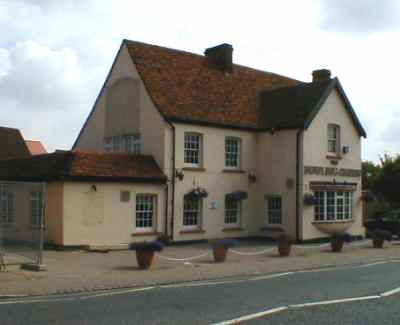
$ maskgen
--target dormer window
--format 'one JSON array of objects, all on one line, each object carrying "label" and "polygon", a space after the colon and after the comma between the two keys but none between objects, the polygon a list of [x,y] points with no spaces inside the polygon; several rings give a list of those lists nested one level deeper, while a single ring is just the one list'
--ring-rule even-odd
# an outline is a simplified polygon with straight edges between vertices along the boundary
[{"label": "dormer window", "polygon": [[339,155],[340,151],[340,126],[335,124],[329,124],[328,127],[328,153],[334,155]]}]

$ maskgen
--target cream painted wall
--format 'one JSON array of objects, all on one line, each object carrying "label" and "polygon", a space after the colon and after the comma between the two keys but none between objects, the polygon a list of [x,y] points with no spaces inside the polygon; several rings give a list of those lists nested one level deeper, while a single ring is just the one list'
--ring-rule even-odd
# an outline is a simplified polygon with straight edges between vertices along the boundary
[{"label": "cream painted wall", "polygon": [[[137,235],[135,228],[135,210],[136,194],[153,194],[157,195],[156,221],[154,232],[163,232],[164,228],[164,185],[103,183],[64,182],[64,225],[63,229],[64,233],[64,245],[118,246],[119,245],[125,245],[136,241],[153,240],[157,235]],[[120,191],[130,191],[130,198],[129,202],[120,202]],[[91,189],[92,184],[96,185],[97,191]]]},{"label": "cream painted wall", "polygon": [[[268,132],[259,133],[257,137],[257,192],[258,198],[257,202],[258,220],[260,226],[275,227],[283,228],[289,234],[296,237],[296,144],[297,130],[289,130],[287,131],[278,131],[272,135]],[[265,221],[267,220],[265,210],[266,206],[265,199],[266,195],[280,195],[282,198],[282,225],[270,225]],[[276,233],[269,231],[263,231],[268,236],[274,236]]]},{"label": "cream painted wall", "polygon": [[[254,235],[258,229],[257,222],[256,201],[257,188],[256,184],[250,184],[248,177],[248,172],[256,169],[256,134],[250,132],[176,123],[176,168],[180,170],[185,167],[184,160],[184,132],[196,132],[202,134],[203,140],[203,165],[204,171],[198,171],[184,170],[184,177],[183,181],[176,180],[175,205],[175,215],[174,240],[178,241],[183,240],[204,239],[228,237],[237,237]],[[205,187],[209,196],[203,200],[203,209],[202,228],[206,232],[193,234],[182,233],[183,229],[183,196],[195,186]],[[242,202],[242,218],[240,226],[243,231],[224,231],[224,213],[225,195],[239,189],[248,192],[248,198]],[[225,168],[225,136],[239,137],[241,139],[242,155],[241,173],[230,173],[222,172]],[[217,209],[209,209],[211,202],[216,202]]]},{"label": "cream painted wall", "polygon": [[[361,139],[349,115],[345,109],[342,101],[338,92],[335,89],[328,97],[326,101],[308,129],[304,133],[304,166],[332,167],[361,170]],[[357,183],[357,189],[354,193],[354,203],[353,207],[354,219],[354,223],[348,232],[354,235],[364,235],[364,230],[361,219],[362,211],[362,206],[360,198],[361,194],[361,178],[346,177],[334,176],[304,175],[302,186],[304,193],[311,192],[309,186],[309,182],[314,181],[333,181],[334,178],[337,182],[348,182]],[[336,166],[331,164],[329,159],[326,158],[327,154],[327,128],[329,123],[340,125],[341,135],[341,146],[345,145],[351,147],[350,153],[343,155],[343,157]],[[307,239],[319,237],[326,237],[327,235],[319,231],[312,223],[314,219],[314,211],[313,207],[304,207],[303,214],[303,239]]]},{"label": "cream painted wall", "polygon": [[[149,95],[125,46],[123,46],[116,59],[116,61],[104,88],[103,92],[99,95],[99,99],[93,113],[89,119],[76,145],[75,149],[79,150],[98,151],[103,151],[103,140],[105,136],[118,135],[129,133],[140,133],[142,142],[142,154],[152,155],[160,166],[166,173],[170,173],[170,169],[166,168],[167,159],[165,149],[165,135],[170,127],[165,121],[154,105]],[[106,122],[106,110],[113,110],[113,106],[118,107],[126,105],[115,99],[107,101],[108,91],[120,83],[121,85],[115,93],[126,93],[126,97],[132,101],[132,107],[131,111],[115,116],[112,122]],[[128,90],[124,85],[137,83],[139,89]],[[138,103],[138,110],[135,109]],[[130,122],[125,121],[130,118]],[[130,82],[121,82],[125,80]]]}]

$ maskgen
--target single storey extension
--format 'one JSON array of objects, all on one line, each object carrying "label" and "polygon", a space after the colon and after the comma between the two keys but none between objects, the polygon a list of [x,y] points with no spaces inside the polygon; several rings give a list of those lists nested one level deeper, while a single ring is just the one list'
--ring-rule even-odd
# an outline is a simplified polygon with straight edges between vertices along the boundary
[{"label": "single storey extension", "polygon": [[4,196],[3,205],[12,209],[4,209],[4,218],[8,221],[4,230],[4,238],[12,240],[25,240],[31,233],[30,228],[36,226],[41,217],[42,210],[32,208],[40,205],[43,191],[37,184],[44,183],[46,194],[44,212],[45,241],[60,246],[100,246],[105,245],[117,247],[140,239],[142,233],[148,235],[150,230],[155,236],[164,231],[165,199],[165,190],[166,178],[151,156],[140,155],[69,152],[57,152],[32,157],[0,161],[0,178],[2,182],[0,190],[0,198]]}]

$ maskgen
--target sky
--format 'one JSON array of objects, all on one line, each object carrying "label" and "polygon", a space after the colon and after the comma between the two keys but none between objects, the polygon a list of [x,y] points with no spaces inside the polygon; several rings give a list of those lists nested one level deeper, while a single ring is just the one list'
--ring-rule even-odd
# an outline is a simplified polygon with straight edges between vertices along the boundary
[{"label": "sky", "polygon": [[56,149],[70,149],[92,106],[121,43],[124,38],[180,49],[201,54],[205,48],[225,42],[233,45],[235,63],[285,75],[304,81],[311,81],[311,70],[327,68],[339,78],[368,135],[362,144],[362,159],[376,162],[383,153],[396,154],[400,152],[400,92],[397,84],[400,74],[400,48],[398,44],[400,37],[400,0],[326,0],[236,1],[216,0],[188,1],[78,0],[0,0],[0,125],[19,128],[26,139],[37,139],[42,141],[49,151]]}]

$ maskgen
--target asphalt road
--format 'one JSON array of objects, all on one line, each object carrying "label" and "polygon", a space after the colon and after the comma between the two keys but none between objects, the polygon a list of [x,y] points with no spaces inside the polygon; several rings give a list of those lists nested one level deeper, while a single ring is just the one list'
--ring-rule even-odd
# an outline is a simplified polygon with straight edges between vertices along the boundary
[{"label": "asphalt road", "polygon": [[400,324],[400,296],[393,296],[382,299],[359,302],[354,302],[307,308],[289,311],[280,312],[267,317],[242,323],[244,325],[284,325],[288,324],[305,325],[318,325],[322,324],[339,325],[374,325],[378,324],[383,325],[396,325]]},{"label": "asphalt road", "polygon": [[[141,291],[116,291],[97,294],[0,301],[0,324],[111,324],[212,324],[263,311],[276,307],[337,299],[349,298],[379,294],[400,287],[399,262],[389,263],[300,272],[271,277],[230,280],[219,282],[208,282],[156,287]],[[348,303],[319,307],[292,309],[248,322],[250,324],[299,324],[303,321],[307,324],[369,324],[365,320],[379,318],[379,324],[392,324],[397,316],[400,324],[399,309],[400,294],[375,300]]]}]

